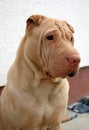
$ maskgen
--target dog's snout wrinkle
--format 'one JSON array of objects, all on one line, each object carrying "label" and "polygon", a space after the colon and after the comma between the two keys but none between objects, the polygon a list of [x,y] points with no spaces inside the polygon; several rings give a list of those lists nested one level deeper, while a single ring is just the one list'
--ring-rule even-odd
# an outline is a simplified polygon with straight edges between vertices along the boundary
[{"label": "dog's snout wrinkle", "polygon": [[80,59],[79,55],[74,55],[66,57],[66,59],[69,64],[75,66],[73,65],[78,65],[80,63]]}]

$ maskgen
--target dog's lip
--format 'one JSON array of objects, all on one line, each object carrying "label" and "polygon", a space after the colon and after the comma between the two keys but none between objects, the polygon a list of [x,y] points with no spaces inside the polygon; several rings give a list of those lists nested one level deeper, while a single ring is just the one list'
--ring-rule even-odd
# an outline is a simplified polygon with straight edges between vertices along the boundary
[{"label": "dog's lip", "polygon": [[67,76],[72,77],[74,77],[79,71],[79,66],[73,69],[67,73]]},{"label": "dog's lip", "polygon": [[76,75],[76,71],[73,71],[67,74],[69,77],[72,77]]}]

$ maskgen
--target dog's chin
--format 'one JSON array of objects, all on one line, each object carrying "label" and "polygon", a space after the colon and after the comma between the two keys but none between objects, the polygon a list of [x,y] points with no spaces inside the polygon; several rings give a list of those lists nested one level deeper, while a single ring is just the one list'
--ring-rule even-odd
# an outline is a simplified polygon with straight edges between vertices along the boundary
[{"label": "dog's chin", "polygon": [[68,74],[55,75],[49,74],[49,72],[47,72],[46,75],[47,77],[52,78],[59,78],[57,77],[66,78],[67,76],[71,77],[75,76],[76,73],[72,72]]},{"label": "dog's chin", "polygon": [[47,77],[52,78],[56,78],[61,77],[62,78],[66,78],[67,76],[72,78],[73,77],[75,76],[78,71],[72,71],[68,73],[63,73],[57,74],[59,73],[53,74],[52,74],[48,72],[45,73]]}]

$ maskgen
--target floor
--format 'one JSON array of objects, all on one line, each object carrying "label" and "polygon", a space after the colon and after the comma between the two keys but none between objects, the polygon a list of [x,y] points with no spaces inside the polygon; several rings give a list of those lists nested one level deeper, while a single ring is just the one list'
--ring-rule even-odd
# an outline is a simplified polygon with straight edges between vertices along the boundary
[{"label": "floor", "polygon": [[[78,117],[74,119],[69,121],[62,124],[62,130],[89,130],[89,113],[85,113],[87,114],[78,114]],[[69,114],[67,115],[72,115],[77,114],[71,111],[66,112]]]}]

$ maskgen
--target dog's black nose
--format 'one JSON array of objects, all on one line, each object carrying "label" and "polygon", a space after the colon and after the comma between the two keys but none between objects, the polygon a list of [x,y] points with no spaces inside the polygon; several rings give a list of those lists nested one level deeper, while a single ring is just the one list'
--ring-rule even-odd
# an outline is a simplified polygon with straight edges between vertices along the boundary
[{"label": "dog's black nose", "polygon": [[80,56],[78,55],[73,55],[66,57],[67,62],[71,65],[74,66],[74,65],[78,65],[80,62]]}]

